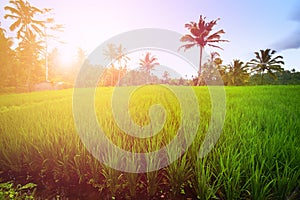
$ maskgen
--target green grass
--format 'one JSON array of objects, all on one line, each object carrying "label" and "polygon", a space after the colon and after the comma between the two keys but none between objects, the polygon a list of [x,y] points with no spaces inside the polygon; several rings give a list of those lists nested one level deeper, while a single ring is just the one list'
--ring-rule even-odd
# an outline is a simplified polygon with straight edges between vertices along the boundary
[{"label": "green grass", "polygon": [[[37,183],[36,195],[42,198],[55,198],[68,197],[72,199],[138,199],[142,198],[183,199],[189,198],[198,199],[299,199],[300,181],[300,86],[253,86],[249,87],[226,87],[226,116],[223,131],[217,143],[210,153],[205,158],[196,158],[210,122],[211,112],[210,96],[206,87],[197,87],[193,88],[198,97],[201,121],[195,140],[185,154],[171,165],[154,172],[136,174],[121,172],[103,165],[88,152],[78,136],[74,122],[72,110],[72,90],[37,92],[26,94],[14,94],[0,95],[0,181],[5,182],[13,181],[17,184]],[[95,98],[95,106],[99,124],[103,129],[108,138],[121,148],[135,152],[151,152],[159,149],[170,142],[176,135],[181,119],[180,105],[174,94],[164,87],[158,86],[145,86],[136,91],[131,97],[129,104],[130,116],[137,125],[144,126],[150,123],[148,112],[151,105],[159,103],[165,107],[166,121],[159,133],[151,138],[138,139],[125,134],[112,119],[111,102],[112,88],[98,88]],[[107,158],[107,163],[124,164],[124,159],[112,156]],[[169,151],[168,157],[172,157],[174,153],[183,150],[179,147]],[[149,167],[158,163],[148,160]],[[176,87],[184,93],[186,87]],[[184,135],[188,137],[188,130]],[[126,90],[131,88],[122,88]]]}]

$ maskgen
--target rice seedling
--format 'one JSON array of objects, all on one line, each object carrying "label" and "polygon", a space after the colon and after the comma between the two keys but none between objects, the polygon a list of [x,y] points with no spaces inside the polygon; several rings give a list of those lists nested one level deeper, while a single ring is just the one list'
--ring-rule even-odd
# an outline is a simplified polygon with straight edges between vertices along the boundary
[{"label": "rice seedling", "polygon": [[[126,171],[137,171],[144,168],[148,171],[159,168],[165,157],[161,158],[160,162],[151,157],[143,160],[136,165],[138,157],[127,158],[119,157],[113,149],[104,149],[93,124],[82,124],[86,131],[91,134],[83,137],[96,137],[89,143],[97,150],[102,150],[100,157],[107,153],[103,164],[90,152],[78,134],[72,112],[72,90],[37,92],[26,94],[9,94],[0,96],[0,175],[2,183],[11,181],[16,185],[25,185],[30,182],[37,185],[35,194],[40,198],[54,198],[58,197],[86,199],[104,198],[117,199],[137,199],[143,197],[150,199],[160,198],[169,199],[183,198],[202,199],[295,199],[299,198],[300,156],[300,127],[299,86],[255,86],[251,87],[226,87],[226,116],[224,126],[219,139],[210,153],[201,159],[197,156],[211,123],[212,109],[211,99],[207,87],[193,87],[199,103],[200,122],[193,142],[182,156],[169,165],[157,170],[140,174],[123,172],[109,167],[111,165],[122,167]],[[95,114],[98,125],[105,133],[108,139],[117,146],[127,151],[139,153],[153,152],[169,144],[176,136],[182,117],[180,102],[169,87],[151,85],[140,88],[131,96],[129,103],[129,114],[133,121],[123,125],[130,127],[134,123],[141,127],[151,124],[151,105],[160,104],[165,110],[156,110],[164,123],[158,133],[148,138],[133,137],[117,125],[111,110],[113,88],[98,88],[95,94]],[[188,141],[194,128],[193,120],[186,121],[187,128],[183,129],[183,141]],[[183,152],[182,146],[168,148],[168,159],[174,159],[176,153]],[[186,94],[185,87],[175,87],[179,93]],[[122,87],[123,93],[133,89],[129,87]],[[196,116],[192,114],[183,116],[191,120]],[[154,122],[153,126],[160,127],[159,120]]]}]

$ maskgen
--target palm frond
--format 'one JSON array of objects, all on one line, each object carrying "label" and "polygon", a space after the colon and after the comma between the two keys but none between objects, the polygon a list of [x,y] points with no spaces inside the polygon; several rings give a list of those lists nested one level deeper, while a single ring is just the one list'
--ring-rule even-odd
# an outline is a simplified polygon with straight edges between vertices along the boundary
[{"label": "palm frond", "polygon": [[222,50],[224,49],[216,45],[208,44],[208,46],[209,46],[221,49]]},{"label": "palm frond", "polygon": [[182,42],[195,42],[195,38],[188,34],[185,35],[180,38],[181,43]]},{"label": "palm frond", "polygon": [[31,20],[33,25],[34,24],[41,26],[42,27],[46,26],[45,25],[45,21],[40,20],[36,20],[33,19]]},{"label": "palm frond", "polygon": [[198,22],[198,29],[201,30],[205,30],[206,21],[205,23],[205,21],[206,17],[203,17],[201,14]]},{"label": "palm frond", "polygon": [[5,10],[9,11],[13,14],[21,15],[20,11],[17,9],[13,7],[7,6],[5,6],[4,9]]},{"label": "palm frond", "polygon": [[220,40],[207,40],[208,43],[213,43],[226,42],[230,42],[228,40],[224,40],[218,39]]},{"label": "palm frond", "polygon": [[34,24],[31,25],[31,26],[37,34],[42,35],[43,35],[42,30],[39,28]]},{"label": "palm frond", "polygon": [[271,62],[269,63],[277,63],[284,64],[284,62],[280,60],[277,59],[283,59],[283,57],[281,56],[277,56],[269,61]]},{"label": "palm frond", "polygon": [[276,50],[272,50],[271,52],[271,56],[272,55],[276,53]]},{"label": "palm frond", "polygon": [[192,27],[190,30],[190,31],[192,34],[193,35],[197,37],[199,37],[203,32],[202,33],[201,29],[199,29],[196,27]]},{"label": "palm frond", "polygon": [[7,14],[4,16],[4,19],[10,18],[13,19],[19,19],[20,17],[15,15]]},{"label": "palm frond", "polygon": [[34,13],[38,13],[43,14],[44,13],[43,10],[41,10],[36,7],[30,5],[30,10]]},{"label": "palm frond", "polygon": [[195,46],[197,43],[193,43],[191,44],[185,44],[179,47],[178,49],[179,51],[182,47],[183,48],[185,52],[186,50],[191,48]]},{"label": "palm frond", "polygon": [[207,40],[212,40],[217,39],[218,41],[221,37],[220,33],[221,34],[225,34],[225,31],[222,29],[218,31],[209,36],[208,36]]},{"label": "palm frond", "polygon": [[196,23],[195,22],[192,22],[185,24],[185,28],[191,29],[191,28],[196,26]]},{"label": "palm frond", "polygon": [[12,31],[16,30],[16,28],[20,26],[21,22],[21,20],[19,19],[17,20],[8,28]]}]

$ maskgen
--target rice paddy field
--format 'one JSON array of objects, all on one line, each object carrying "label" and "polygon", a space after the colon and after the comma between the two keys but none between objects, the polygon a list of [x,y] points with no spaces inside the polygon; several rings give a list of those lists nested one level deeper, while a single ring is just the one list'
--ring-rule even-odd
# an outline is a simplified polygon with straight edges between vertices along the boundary
[{"label": "rice paddy field", "polygon": [[[300,199],[300,86],[250,86],[246,87],[225,87],[226,95],[226,115],[221,135],[214,147],[205,157],[198,157],[199,149],[209,128],[211,115],[211,101],[208,89],[204,87],[192,87],[198,99],[200,119],[196,135],[188,149],[177,159],[169,165],[157,170],[140,173],[130,173],[111,168],[101,162],[91,154],[83,143],[75,123],[73,109],[73,90],[48,91],[19,94],[4,94],[0,96],[0,199],[163,199],[262,199]],[[137,138],[124,133],[118,126],[111,110],[113,88],[98,88],[95,95],[95,113],[98,123],[110,141],[124,150],[139,153],[152,152],[158,150],[172,141],[180,126],[182,115],[180,104],[175,95],[163,86],[149,85],[140,88],[133,93],[128,104],[130,115],[135,124],[145,126],[150,123],[149,108],[154,104],[161,104],[165,109],[165,122],[157,134],[148,138]],[[112,156],[107,158],[107,163],[126,164],[120,157]],[[183,147],[179,146],[168,151],[170,157],[177,152],[181,152]],[[185,92],[186,86],[174,86],[178,90]],[[147,166],[160,164],[149,160]],[[189,131],[185,128],[185,137],[189,138]],[[87,132],[93,128],[86,124]],[[121,90],[130,90],[130,87],[125,87]]]}]

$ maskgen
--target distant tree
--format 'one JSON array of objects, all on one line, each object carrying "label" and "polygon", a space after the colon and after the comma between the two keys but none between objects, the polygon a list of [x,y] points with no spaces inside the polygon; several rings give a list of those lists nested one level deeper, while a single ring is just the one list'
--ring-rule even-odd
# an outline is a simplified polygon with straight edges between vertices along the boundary
[{"label": "distant tree", "polygon": [[[47,18],[45,21],[43,35],[45,42],[45,52],[44,50],[45,58],[45,76],[46,82],[49,81],[49,64],[48,44],[49,39],[53,39],[57,41],[58,41],[58,39],[53,32],[58,32],[56,31],[62,32],[64,27],[63,25],[59,24],[55,24],[55,22],[54,18]],[[53,9],[45,9],[46,12],[48,12],[52,10]],[[62,43],[61,41],[58,42]]]},{"label": "distant tree", "polygon": [[189,49],[195,46],[199,46],[200,48],[200,56],[198,74],[198,78],[197,85],[200,85],[201,79],[203,50],[206,45],[217,48],[222,49],[222,48],[216,45],[215,44],[215,43],[224,42],[228,42],[228,40],[224,40],[220,39],[222,34],[226,33],[222,30],[220,30],[216,32],[211,34],[212,28],[216,25],[219,18],[217,20],[213,20],[209,22],[205,22],[206,18],[201,15],[198,23],[194,22],[192,22],[185,24],[185,27],[189,30],[191,34],[187,34],[182,37],[181,37],[180,41],[183,42],[188,43],[183,45],[178,49],[183,48],[185,50]]},{"label": "distant tree", "polygon": [[77,50],[77,57],[76,55],[77,59],[77,65],[81,66],[84,62],[85,61],[87,56],[86,57],[86,53],[84,49],[80,47],[78,47]]},{"label": "distant tree", "polygon": [[[203,66],[202,79],[206,81],[214,81],[216,80],[218,76],[217,73],[221,73],[219,71],[219,69],[223,61],[222,60],[220,57],[220,54],[216,52],[211,52],[210,57],[207,61]],[[204,82],[202,83],[201,81],[201,84],[205,84]]]},{"label": "distant tree", "polygon": [[156,65],[160,65],[159,64],[157,61],[158,60],[155,56],[151,56],[151,53],[149,52],[148,51],[143,59],[140,59],[139,65],[141,69],[141,70],[145,71],[147,75],[146,76],[146,83],[147,83],[150,76],[151,70],[153,70]]},{"label": "distant tree", "polygon": [[[1,81],[0,82],[0,86],[16,86],[14,79],[15,73],[14,75],[15,67],[15,62],[14,64],[15,57],[15,53],[12,49],[13,42],[12,39],[5,36],[5,29],[4,29],[0,27],[0,73],[0,77]],[[0,24],[1,26],[1,22]]]},{"label": "distant tree", "polygon": [[116,48],[115,44],[110,43],[108,44],[107,44],[106,48],[103,50],[103,54],[106,58],[107,59],[110,61],[114,61],[112,60],[116,59],[117,55]]},{"label": "distant tree", "polygon": [[226,74],[227,85],[234,85],[238,86],[243,85],[249,80],[249,74],[247,70],[248,70],[249,66],[245,65],[244,64],[242,61],[238,60],[234,60],[233,63],[228,66],[228,70]]},{"label": "distant tree", "polygon": [[125,47],[124,49],[120,43],[119,45],[116,49],[117,58],[115,59],[117,59],[119,68],[118,69],[118,85],[119,83],[119,82],[123,76],[125,73],[126,75],[127,68],[127,64],[129,60],[130,62],[130,58],[126,55],[123,53],[126,51]]},{"label": "distant tree", "polygon": [[76,56],[76,60],[72,67],[70,77],[69,75],[70,80],[68,81],[73,82],[75,81],[78,74],[87,57],[86,52],[83,48],[79,47],[77,49]]},{"label": "distant tree", "polygon": [[[110,61],[110,63],[111,69],[105,71],[105,79],[110,79],[110,85],[112,86],[119,82],[124,74],[126,73],[127,69],[127,64],[130,59],[129,57],[124,54],[124,53],[126,49],[120,43],[118,46],[114,44],[111,43],[107,45],[103,52],[103,54],[106,58],[106,59]],[[117,64],[117,68],[116,66]]]},{"label": "distant tree", "polygon": [[168,71],[164,71],[163,75],[162,76],[164,79],[164,83],[168,83],[169,78],[169,74],[170,75]]},{"label": "distant tree", "polygon": [[107,79],[109,75],[111,83],[110,84],[111,86],[114,85],[115,75],[114,76],[115,72],[114,74],[115,68],[114,63],[113,61],[117,58],[118,54],[117,53],[115,44],[109,43],[103,51],[103,54],[110,63],[112,69],[110,70],[106,70],[106,75],[105,75],[106,77],[105,78]]},{"label": "distant tree", "polygon": [[[44,20],[40,20],[39,14],[45,14],[51,9],[40,9],[31,5],[28,1],[20,0],[9,0],[10,5],[3,7],[8,13],[4,15],[5,19],[9,18],[15,21],[9,27],[11,31],[16,31],[16,36],[19,41],[19,45],[17,49],[17,54],[16,61],[19,68],[18,71],[19,76],[17,82],[27,85],[29,90],[31,90],[31,86],[37,81],[40,81],[40,77],[44,77],[45,73],[40,74],[40,71],[43,67],[42,63],[46,63],[41,61],[44,59],[45,51],[45,44],[42,40],[46,21]],[[46,74],[46,80],[47,78],[47,72]],[[25,77],[26,81],[23,81]]]},{"label": "distant tree", "polygon": [[210,55],[210,57],[208,61],[210,63],[215,62],[215,59],[220,58],[220,54],[217,52],[211,52]]},{"label": "distant tree", "polygon": [[264,76],[266,71],[269,75],[271,75],[275,80],[276,78],[276,76],[274,72],[282,72],[283,70],[284,69],[280,66],[283,65],[284,65],[284,61],[282,61],[283,57],[281,56],[277,56],[273,58],[274,54],[276,54],[276,50],[266,49],[264,50],[260,50],[259,52],[255,52],[256,58],[252,59],[249,64],[251,64],[253,65],[252,70],[258,72],[261,76],[261,84],[263,84]]},{"label": "distant tree", "polygon": [[21,41],[19,45],[16,50],[19,63],[18,61],[19,66],[19,70],[24,72],[23,77],[25,74],[26,79],[25,83],[23,82],[28,88],[29,91],[31,91],[33,84],[37,83],[38,82],[44,80],[44,74],[42,66],[43,66],[43,62],[40,55],[43,50],[44,50],[44,45],[43,47],[44,42],[42,41],[37,40],[36,35],[31,32],[30,31],[26,37],[26,40]]},{"label": "distant tree", "polygon": [[[264,84],[275,85],[300,85],[300,72],[291,73],[291,71],[287,70],[285,70],[281,72],[275,72],[275,74],[277,78],[277,80],[274,80],[273,76],[267,73],[264,78]],[[261,83],[261,78],[260,74],[252,74],[249,81],[249,85],[256,85]]]},{"label": "distant tree", "polygon": [[62,70],[62,68],[60,60],[60,56],[61,56],[57,48],[54,48],[48,55],[47,57],[48,61],[48,76],[49,80],[58,80],[62,81],[62,77],[61,77],[63,73]]}]

